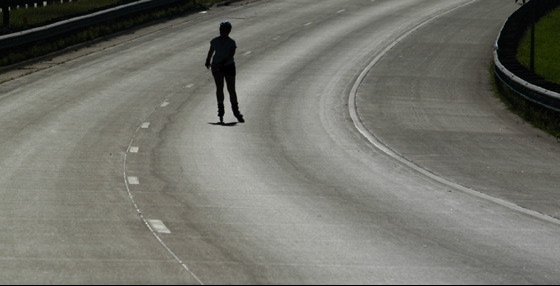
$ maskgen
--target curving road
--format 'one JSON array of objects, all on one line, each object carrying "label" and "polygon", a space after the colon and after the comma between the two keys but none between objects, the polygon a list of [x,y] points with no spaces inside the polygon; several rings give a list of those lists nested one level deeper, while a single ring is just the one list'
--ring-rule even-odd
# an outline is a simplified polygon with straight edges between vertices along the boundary
[{"label": "curving road", "polygon": [[[556,140],[527,125],[507,111],[493,95],[488,77],[494,41],[503,22],[518,6],[506,0],[367,0],[279,1],[263,0],[247,4],[243,2],[150,27],[71,53],[73,59],[52,58],[37,71],[0,83],[0,242],[0,280],[7,284],[554,284],[560,281],[560,231],[558,189],[560,150]],[[217,35],[218,23],[225,18],[233,23],[232,37],[237,41],[238,93],[246,123],[236,123],[231,113],[226,111],[225,126],[217,125],[213,79],[203,65],[210,38]]]}]

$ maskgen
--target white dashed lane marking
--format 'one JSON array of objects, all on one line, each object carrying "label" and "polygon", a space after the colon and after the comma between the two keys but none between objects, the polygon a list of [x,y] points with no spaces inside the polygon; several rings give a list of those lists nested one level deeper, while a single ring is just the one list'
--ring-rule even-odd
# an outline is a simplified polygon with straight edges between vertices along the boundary
[{"label": "white dashed lane marking", "polygon": [[138,177],[132,176],[128,176],[128,183],[131,185],[137,185],[139,184],[139,180]]},{"label": "white dashed lane marking", "polygon": [[147,221],[153,229],[159,233],[171,233],[171,232],[165,225],[161,220],[149,219]]}]

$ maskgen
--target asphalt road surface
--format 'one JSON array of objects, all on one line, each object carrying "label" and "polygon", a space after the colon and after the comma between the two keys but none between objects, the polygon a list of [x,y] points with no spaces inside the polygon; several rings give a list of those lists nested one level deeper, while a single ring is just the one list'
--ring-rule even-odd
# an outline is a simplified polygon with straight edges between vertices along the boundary
[{"label": "asphalt road surface", "polygon": [[[77,56],[61,60],[61,56],[16,71],[23,75],[0,83],[0,281],[4,284],[555,284],[560,283],[560,215],[559,210],[560,146],[556,139],[536,130],[513,115],[492,95],[490,71],[493,44],[505,19],[519,6],[508,0],[369,0],[275,1],[263,0],[247,4],[243,2],[138,30],[115,39],[64,54]],[[246,123],[238,123],[227,108],[224,125],[218,125],[213,78],[203,65],[210,39],[218,35],[218,23],[229,19],[233,25],[232,37],[237,41],[237,92]]]}]

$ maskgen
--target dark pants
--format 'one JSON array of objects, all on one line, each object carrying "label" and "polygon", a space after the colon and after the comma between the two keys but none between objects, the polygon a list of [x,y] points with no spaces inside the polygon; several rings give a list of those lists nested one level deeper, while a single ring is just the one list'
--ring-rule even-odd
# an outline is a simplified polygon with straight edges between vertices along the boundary
[{"label": "dark pants", "polygon": [[218,116],[222,118],[225,112],[224,107],[224,79],[226,84],[230,99],[231,106],[233,113],[236,117],[240,115],[238,104],[236,91],[235,86],[235,80],[236,72],[235,63],[227,66],[223,67],[216,71],[215,70],[211,71],[215,81],[216,87],[216,93],[218,108]]}]

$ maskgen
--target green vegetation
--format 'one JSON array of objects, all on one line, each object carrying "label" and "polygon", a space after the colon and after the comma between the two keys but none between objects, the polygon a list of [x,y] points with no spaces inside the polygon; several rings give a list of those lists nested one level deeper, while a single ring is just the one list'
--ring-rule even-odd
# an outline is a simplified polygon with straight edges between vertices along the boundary
[{"label": "green vegetation", "polygon": [[81,0],[79,1],[64,3],[56,3],[53,5],[48,5],[43,7],[31,8],[24,8],[12,9],[10,12],[10,26],[2,28],[2,33],[9,33],[16,30],[20,30],[39,25],[67,18],[73,15],[79,15],[87,12],[109,7],[126,2],[122,0]]},{"label": "green vegetation", "polygon": [[[535,73],[539,75],[548,81],[560,84],[560,7],[542,18],[535,24],[535,52],[534,63]],[[530,69],[530,47],[531,41],[530,37],[531,33],[529,28],[525,33],[522,39],[516,56],[519,62],[526,67]]]},{"label": "green vegetation", "polygon": [[[560,83],[560,41],[559,33],[560,29],[560,8],[554,10],[550,13],[539,20],[535,26],[535,55],[534,62],[535,72],[549,82]],[[494,81],[495,91],[498,96],[507,107],[511,111],[519,116],[527,122],[555,137],[560,143],[560,113],[551,110],[534,103],[523,98],[502,85],[499,81]],[[530,69],[530,56],[531,32],[529,28],[524,34],[516,55],[519,62],[526,67]]]},{"label": "green vegetation", "polygon": [[58,0],[55,4],[41,7],[30,8],[20,7],[16,9],[12,9],[9,14],[9,25],[5,26],[4,25],[0,26],[0,34],[7,34],[47,24],[77,16],[86,14],[135,1],[136,0],[84,0],[62,3]]},{"label": "green vegetation", "polygon": [[[146,12],[139,13],[76,31],[50,39],[9,50],[3,50],[0,56],[0,67],[10,65],[49,54],[77,44],[83,43],[148,23],[152,21],[182,16],[195,11],[204,10],[223,0],[184,0],[173,4]],[[0,34],[5,34],[66,19],[134,1],[135,0],[80,0],[74,2],[27,9],[15,9],[10,12],[10,27],[2,27]]]}]

